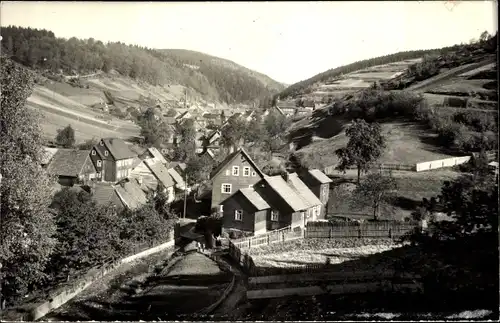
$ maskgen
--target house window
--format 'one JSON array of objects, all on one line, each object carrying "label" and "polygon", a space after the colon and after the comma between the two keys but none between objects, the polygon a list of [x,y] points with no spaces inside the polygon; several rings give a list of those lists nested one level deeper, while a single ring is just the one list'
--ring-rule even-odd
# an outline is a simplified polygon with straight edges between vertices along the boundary
[{"label": "house window", "polygon": [[241,210],[235,210],[235,220],[238,221],[242,221],[242,219],[243,211]]},{"label": "house window", "polygon": [[93,157],[94,156],[96,155],[96,151],[94,149],[92,152]]},{"label": "house window", "polygon": [[247,176],[246,177],[250,176],[250,167],[246,166],[243,168],[243,176]]},{"label": "house window", "polygon": [[100,167],[102,166],[102,161],[101,160],[97,160],[97,166]]},{"label": "house window", "polygon": [[252,171],[251,176],[254,177],[256,176],[256,172],[254,171]]},{"label": "house window", "polygon": [[230,194],[231,192],[232,185],[230,184],[222,184],[221,188],[221,192],[225,194]]},{"label": "house window", "polygon": [[271,221],[278,221],[279,219],[279,212],[275,210],[272,210],[271,213]]},{"label": "house window", "polygon": [[101,172],[97,172],[96,176],[97,174],[97,178],[101,178]]},{"label": "house window", "polygon": [[121,167],[121,161],[117,161],[117,167]]},{"label": "house window", "polygon": [[104,154],[106,156],[108,156],[108,151],[105,151]]},{"label": "house window", "polygon": [[321,206],[317,206],[314,211],[314,216],[317,217],[319,216],[321,210]]},{"label": "house window", "polygon": [[229,176],[230,174],[230,172],[228,168],[225,173],[226,173],[226,176]]},{"label": "house window", "polygon": [[233,166],[232,169],[232,175],[235,176],[239,176],[239,166]]},{"label": "house window", "polygon": [[104,145],[102,140],[100,143],[101,147],[102,146]]}]

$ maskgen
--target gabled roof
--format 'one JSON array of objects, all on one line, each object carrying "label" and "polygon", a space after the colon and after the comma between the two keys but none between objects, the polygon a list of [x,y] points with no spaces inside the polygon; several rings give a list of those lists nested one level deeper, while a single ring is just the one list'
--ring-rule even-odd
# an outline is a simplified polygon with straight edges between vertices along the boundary
[{"label": "gabled roof", "polygon": [[137,156],[137,154],[131,151],[129,147],[122,139],[116,138],[104,138],[102,139],[105,145],[108,149],[115,160],[119,160],[124,159],[135,157]]},{"label": "gabled roof", "polygon": [[48,167],[47,171],[52,174],[60,176],[66,176],[77,177],[79,176],[86,161],[89,156],[90,150],[63,149],[59,149],[54,155]]},{"label": "gabled roof", "polygon": [[322,184],[331,183],[332,181],[328,176],[318,169],[311,169],[313,170],[309,170],[309,173],[317,180]]},{"label": "gabled roof", "polygon": [[289,183],[292,187],[305,202],[310,207],[311,207],[323,204],[322,203],[314,193],[308,188],[306,184],[301,181],[299,177],[296,173],[293,173],[288,175],[289,181]]},{"label": "gabled roof", "polygon": [[258,211],[268,209],[270,208],[269,204],[252,188],[244,188],[239,190],[239,191]]},{"label": "gabled roof", "polygon": [[220,117],[220,115],[215,113],[204,113],[202,117],[206,119],[219,119]]},{"label": "gabled roof", "polygon": [[211,179],[218,175],[223,168],[229,163],[233,161],[238,155],[242,154],[248,161],[253,168],[254,168],[261,178],[264,177],[264,174],[248,154],[243,148],[241,148],[230,154],[211,172],[210,177]]},{"label": "gabled roof", "polygon": [[145,163],[157,179],[160,182],[167,188],[175,185],[175,183],[168,171],[168,170],[165,165],[160,162],[156,162],[151,160],[144,160]]},{"label": "gabled roof", "polygon": [[308,204],[302,199],[292,187],[288,185],[286,181],[279,175],[274,176],[265,176],[264,181],[285,201],[290,207],[294,212],[305,210],[309,208]]},{"label": "gabled roof", "polygon": [[173,168],[169,168],[168,171],[168,172],[175,182],[178,187],[185,187],[186,185],[182,176]]},{"label": "gabled roof", "polygon": [[153,147],[149,148],[148,149],[148,150],[154,158],[160,161],[161,163],[165,164],[169,163],[168,162],[165,158],[160,152],[157,148]]},{"label": "gabled roof", "polygon": [[140,186],[136,180],[127,180],[113,187],[114,188],[120,199],[129,209],[134,209],[143,205],[147,203],[147,197],[146,193],[142,190]]},{"label": "gabled roof", "polygon": [[111,202],[112,200],[113,195],[116,194],[114,187],[112,185],[105,183],[96,183],[94,187],[92,189],[92,197],[96,202],[99,205],[105,205]]}]

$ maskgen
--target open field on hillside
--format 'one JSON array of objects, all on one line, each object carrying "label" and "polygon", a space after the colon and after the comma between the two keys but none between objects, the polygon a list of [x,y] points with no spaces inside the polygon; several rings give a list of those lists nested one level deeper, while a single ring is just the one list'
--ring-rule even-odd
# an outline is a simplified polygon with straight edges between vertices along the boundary
[{"label": "open field on hillside", "polygon": [[[424,142],[435,136],[427,130],[413,123],[399,121],[383,123],[382,128],[387,140],[387,147],[379,162],[384,163],[412,165],[421,162],[447,158],[451,156],[441,152],[435,147]],[[328,139],[314,142],[298,150],[297,153],[306,163],[312,167],[322,169],[329,166],[335,165],[339,162],[334,150],[345,147],[348,141],[344,131],[337,135]]]},{"label": "open field on hillside", "polygon": [[389,239],[380,239],[376,240],[370,239],[338,239],[334,240],[326,239],[302,239],[288,242],[250,249],[249,252],[257,267],[277,267],[281,268],[306,266],[308,264],[325,264],[329,257],[331,264],[337,264],[386,251],[400,247]]},{"label": "open field on hillside", "polygon": [[394,78],[402,73],[411,65],[421,61],[421,59],[414,59],[388,64],[380,65],[346,74],[341,77],[326,83],[327,84],[317,84],[313,87],[313,91],[309,94],[308,94],[303,97],[313,97],[318,100],[325,96],[329,96],[340,97],[350,92],[359,90],[370,87],[374,82],[388,80]]},{"label": "open field on hillside", "polygon": [[47,140],[53,140],[57,134],[57,130],[66,127],[70,123],[75,131],[76,142],[79,143],[89,139],[107,137],[116,137],[124,139],[139,135],[139,129],[134,130],[132,127],[128,128],[106,125],[97,124],[97,125],[86,122],[80,121],[74,118],[61,115],[61,114],[50,112],[34,104],[29,104],[28,106],[41,112],[43,118],[41,122],[42,131],[44,136]]},{"label": "open field on hillside", "polygon": [[[452,180],[458,177],[460,173],[450,170],[436,170],[428,172],[399,172],[395,171],[391,174],[395,179],[397,185],[397,189],[394,195],[394,199],[388,204],[382,206],[380,214],[380,219],[401,220],[407,218],[411,218],[411,214],[421,202],[423,198],[429,199],[440,194],[443,183],[447,180]],[[357,177],[356,171],[352,170],[344,174],[340,173],[332,178],[334,182],[331,186],[330,193],[330,199],[328,203],[328,214],[334,214],[338,216],[354,216],[357,218],[371,218],[373,210],[369,207],[362,209],[354,208],[350,201]]]}]

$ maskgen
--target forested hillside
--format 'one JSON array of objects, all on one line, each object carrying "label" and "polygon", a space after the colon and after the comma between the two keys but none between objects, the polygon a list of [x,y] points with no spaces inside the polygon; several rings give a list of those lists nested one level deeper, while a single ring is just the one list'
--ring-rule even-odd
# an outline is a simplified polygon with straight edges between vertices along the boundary
[{"label": "forested hillside", "polygon": [[456,50],[461,45],[454,45],[456,46],[447,47],[440,49],[424,50],[406,51],[368,59],[359,61],[346,65],[331,69],[307,79],[291,85],[281,92],[278,95],[280,99],[284,99],[297,96],[301,94],[307,93],[309,87],[319,82],[323,83],[345,74],[379,65],[387,64],[407,60],[419,58],[432,53],[445,53]]},{"label": "forested hillside", "polygon": [[[10,26],[1,28],[2,42],[2,52],[17,62],[50,75],[61,74],[80,75],[91,74],[101,71],[106,73],[114,70],[123,75],[155,85],[179,84],[190,88],[212,99],[224,101],[228,103],[247,102],[271,96],[283,88],[280,84],[265,76],[242,67],[234,63],[228,64],[217,64],[223,61],[200,53],[185,51],[175,51],[163,53],[153,49],[116,42],[106,44],[93,38],[82,40],[73,37],[69,39],[58,38],[50,31]],[[203,64],[195,63],[201,67],[197,69],[187,66],[187,62],[192,62],[194,57],[203,57]]]},{"label": "forested hillside", "polygon": [[183,65],[188,65],[194,70],[206,76],[208,80],[218,91],[221,96],[221,99],[227,102],[233,95],[242,96],[247,96],[251,98],[262,97],[262,85],[267,89],[266,93],[276,93],[284,89],[284,86],[280,83],[263,74],[251,70],[241,66],[231,61],[212,56],[198,52],[180,49],[166,49],[159,51],[167,57]]}]

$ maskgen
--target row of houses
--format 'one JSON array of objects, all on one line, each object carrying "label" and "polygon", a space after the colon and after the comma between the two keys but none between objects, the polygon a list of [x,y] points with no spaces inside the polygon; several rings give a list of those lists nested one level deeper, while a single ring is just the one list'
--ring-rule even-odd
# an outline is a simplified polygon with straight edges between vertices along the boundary
[{"label": "row of houses", "polygon": [[211,209],[223,217],[223,228],[227,231],[235,230],[258,234],[286,227],[304,227],[308,221],[321,219],[325,218],[329,196],[331,179],[319,170],[315,169],[311,170],[304,169],[296,173],[285,173],[281,175],[269,176],[263,173],[244,149],[240,148],[226,157],[210,175],[212,184],[211,199]]},{"label": "row of houses", "polygon": [[120,208],[126,208],[133,209],[147,202],[147,193],[157,190],[160,184],[167,194],[169,203],[173,201],[181,194],[190,189],[185,181],[185,164],[168,162],[156,148],[149,148],[140,152],[135,152],[123,140],[116,138],[102,138],[92,149],[88,150],[45,148],[45,158],[42,162],[42,166],[46,168],[49,174],[57,176],[59,185],[68,187],[77,186],[83,187],[91,194],[98,204],[106,204],[110,202]]}]

